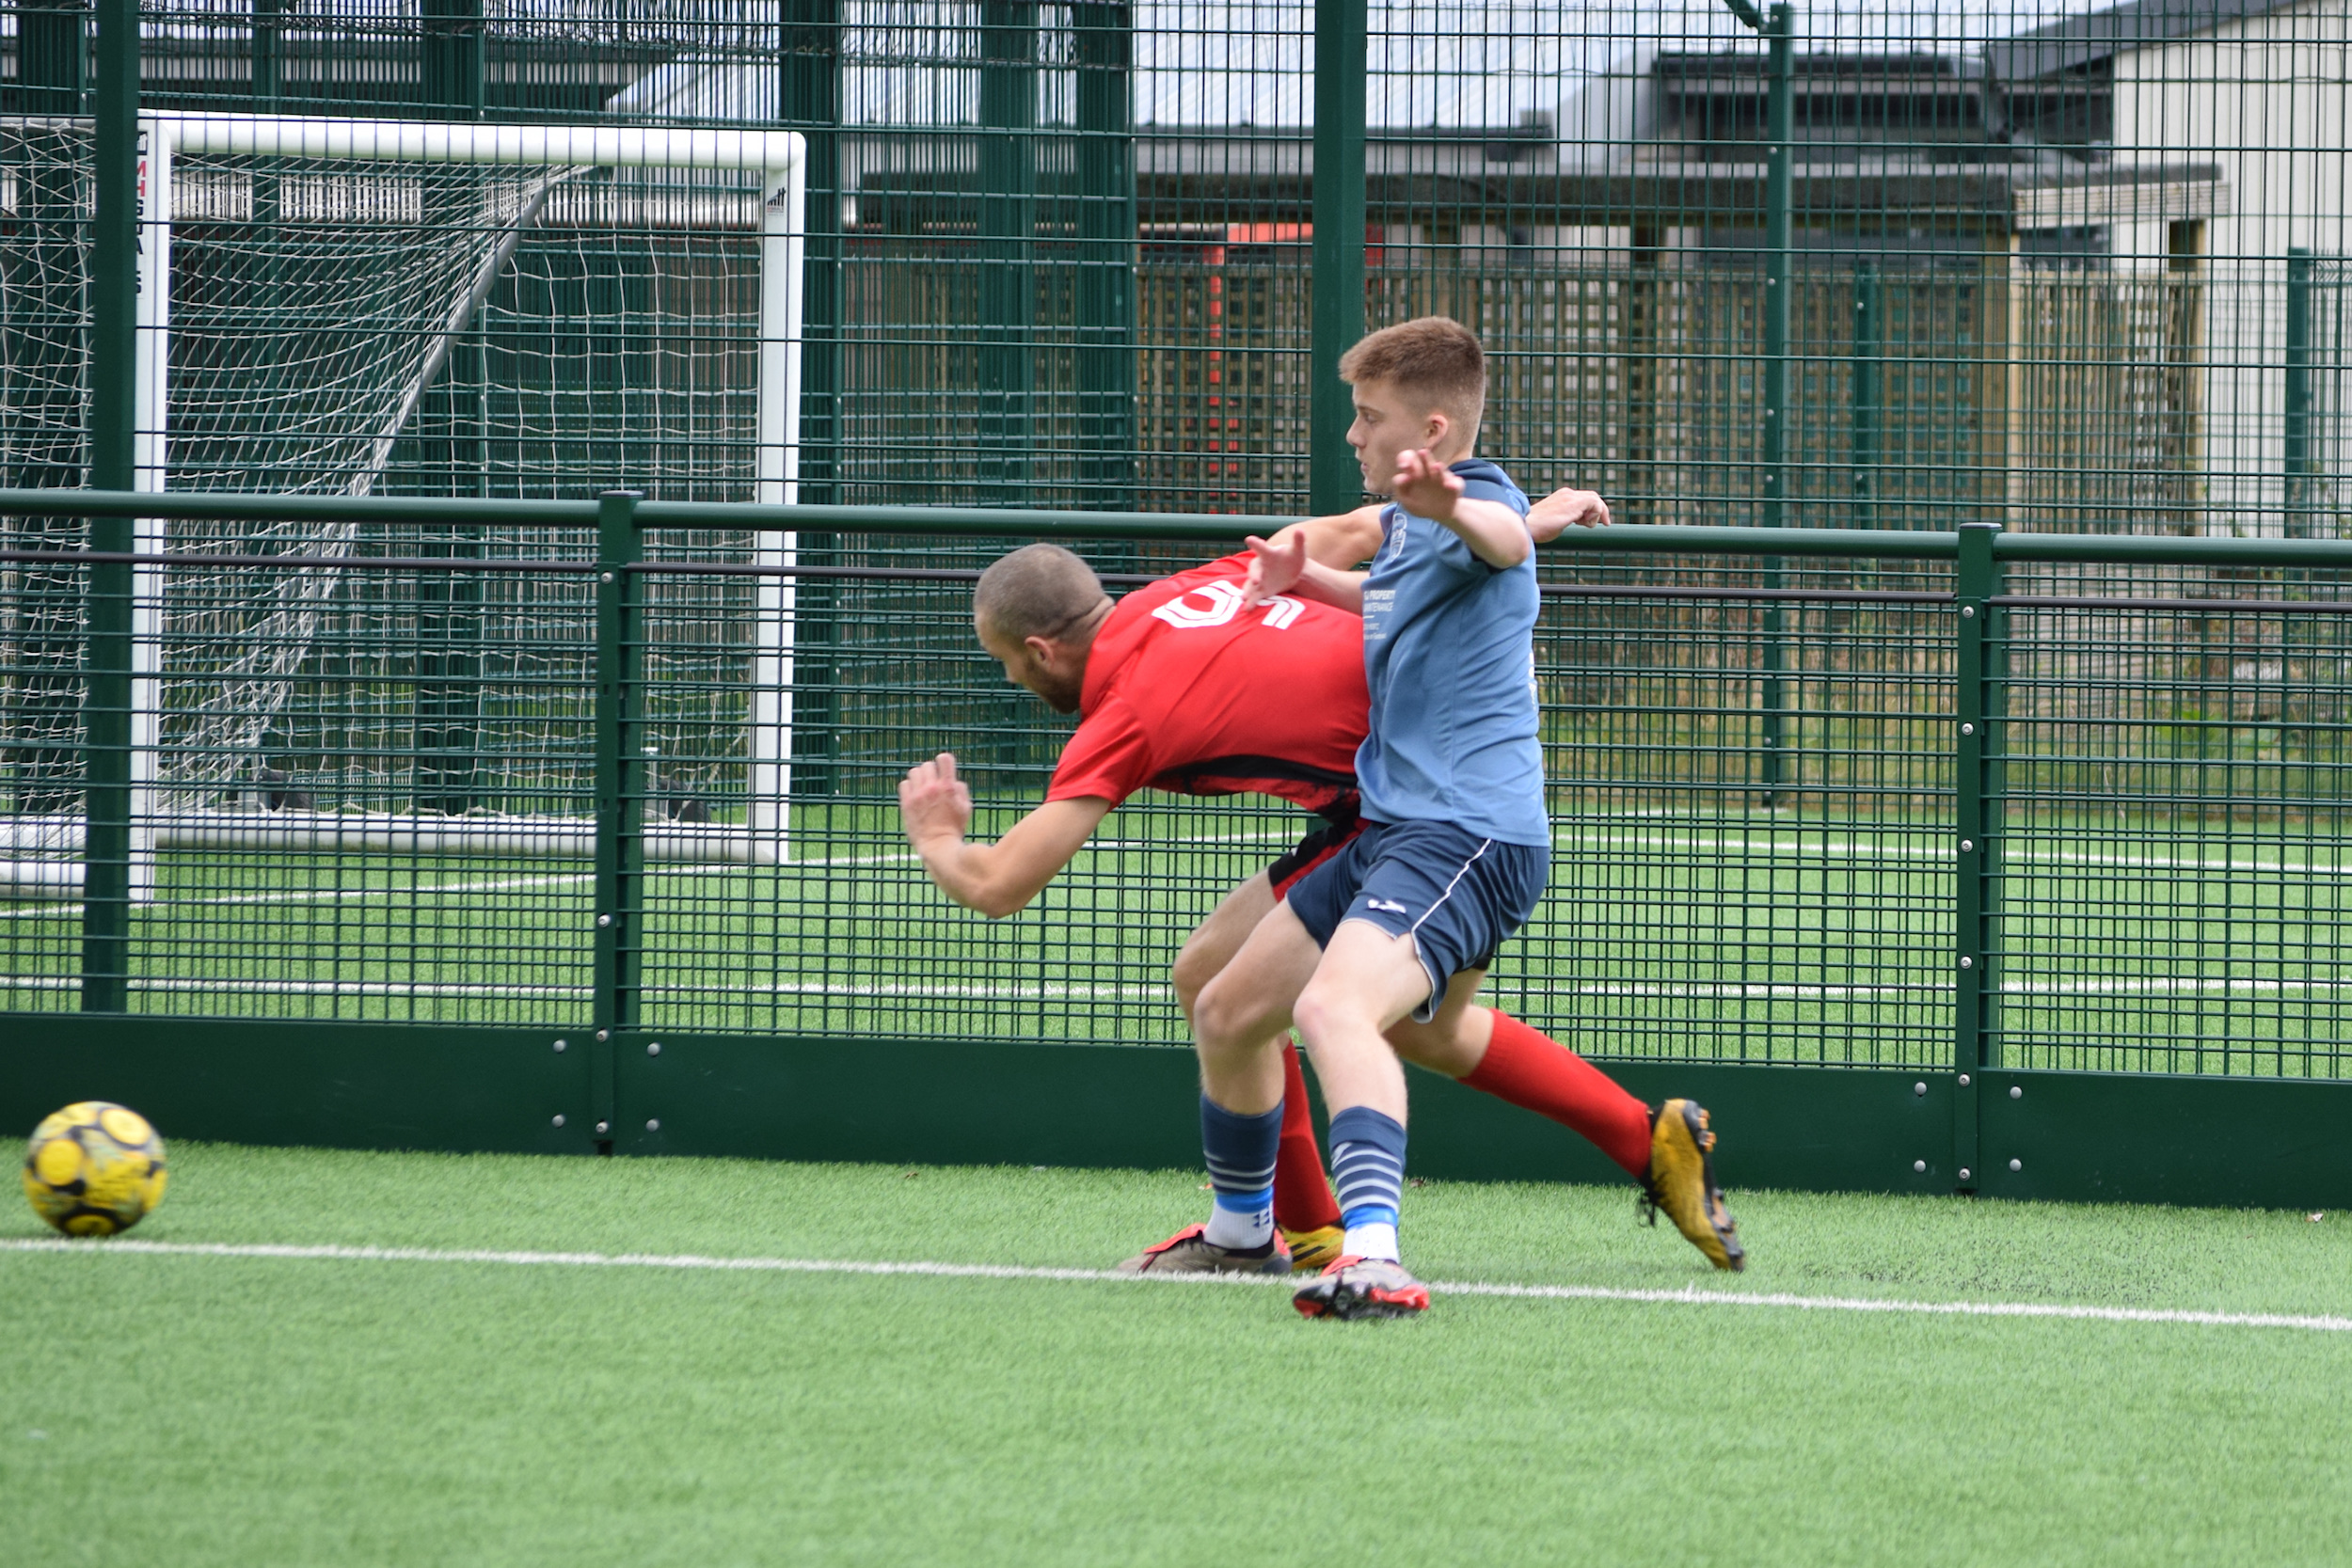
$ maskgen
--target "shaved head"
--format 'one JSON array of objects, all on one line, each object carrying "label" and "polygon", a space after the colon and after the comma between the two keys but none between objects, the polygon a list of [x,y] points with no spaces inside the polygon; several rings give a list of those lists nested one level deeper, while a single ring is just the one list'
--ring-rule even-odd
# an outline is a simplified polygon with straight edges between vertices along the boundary
[{"label": "shaved head", "polygon": [[983,573],[975,591],[975,629],[987,651],[1003,664],[1009,680],[1032,691],[1059,713],[1080,710],[1085,675],[1093,638],[1110,612],[1111,603],[1093,570],[1080,558],[1057,545],[1038,544],[1021,548],[996,562]]},{"label": "shaved head", "polygon": [[975,590],[975,622],[984,638],[994,637],[1017,643],[1031,637],[1055,638],[1064,635],[1104,601],[1105,594],[1093,569],[1073,552],[1053,544],[1034,544],[1001,558],[984,572]]}]

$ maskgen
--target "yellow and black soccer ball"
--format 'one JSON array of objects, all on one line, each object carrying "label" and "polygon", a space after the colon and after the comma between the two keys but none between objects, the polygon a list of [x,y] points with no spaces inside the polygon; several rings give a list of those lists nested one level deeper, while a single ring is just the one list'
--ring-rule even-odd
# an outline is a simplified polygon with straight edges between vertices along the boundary
[{"label": "yellow and black soccer ball", "polygon": [[55,1227],[72,1237],[108,1236],[127,1230],[162,1202],[167,1180],[164,1143],[144,1117],[126,1107],[100,1101],[72,1104],[45,1118],[32,1134],[24,1165],[23,1182],[33,1210]]}]

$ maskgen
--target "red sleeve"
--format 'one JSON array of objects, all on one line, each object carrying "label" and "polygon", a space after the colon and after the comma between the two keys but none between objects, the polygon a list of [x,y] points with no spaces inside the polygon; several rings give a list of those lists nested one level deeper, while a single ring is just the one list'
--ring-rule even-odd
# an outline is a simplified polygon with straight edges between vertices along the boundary
[{"label": "red sleeve", "polygon": [[1047,801],[1087,797],[1104,798],[1116,806],[1147,784],[1153,771],[1149,739],[1125,704],[1113,697],[1082,722],[1064,748],[1046,796]]}]

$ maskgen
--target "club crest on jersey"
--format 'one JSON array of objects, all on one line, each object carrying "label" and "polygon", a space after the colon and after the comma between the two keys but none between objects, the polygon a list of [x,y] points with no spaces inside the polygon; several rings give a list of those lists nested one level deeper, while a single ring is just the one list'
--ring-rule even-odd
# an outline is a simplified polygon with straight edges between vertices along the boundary
[{"label": "club crest on jersey", "polygon": [[[1152,616],[1179,629],[1200,629],[1226,625],[1233,621],[1243,609],[1243,594],[1236,584],[1216,579],[1196,587],[1152,610]],[[1304,601],[1278,594],[1263,605],[1263,622],[1270,629],[1287,629],[1304,610]]]}]

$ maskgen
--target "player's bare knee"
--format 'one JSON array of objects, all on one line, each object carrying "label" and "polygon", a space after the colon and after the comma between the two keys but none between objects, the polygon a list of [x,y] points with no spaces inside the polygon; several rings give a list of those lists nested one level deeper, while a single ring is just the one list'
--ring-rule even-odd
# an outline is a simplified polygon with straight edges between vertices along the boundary
[{"label": "player's bare knee", "polygon": [[1301,994],[1294,1010],[1297,1027],[1311,1046],[1337,1032],[1366,1022],[1362,999],[1347,988],[1319,976]]},{"label": "player's bare knee", "polygon": [[1178,954],[1171,966],[1171,981],[1180,1007],[1188,1021],[1198,1022],[1198,1008],[1202,990],[1218,972],[1210,958],[1195,944],[1188,942]]},{"label": "player's bare knee", "polygon": [[1267,1031],[1250,1031],[1253,1016],[1262,1010],[1241,987],[1221,983],[1214,976],[1196,995],[1190,1009],[1196,1038],[1203,1055],[1220,1055],[1262,1043]]}]

